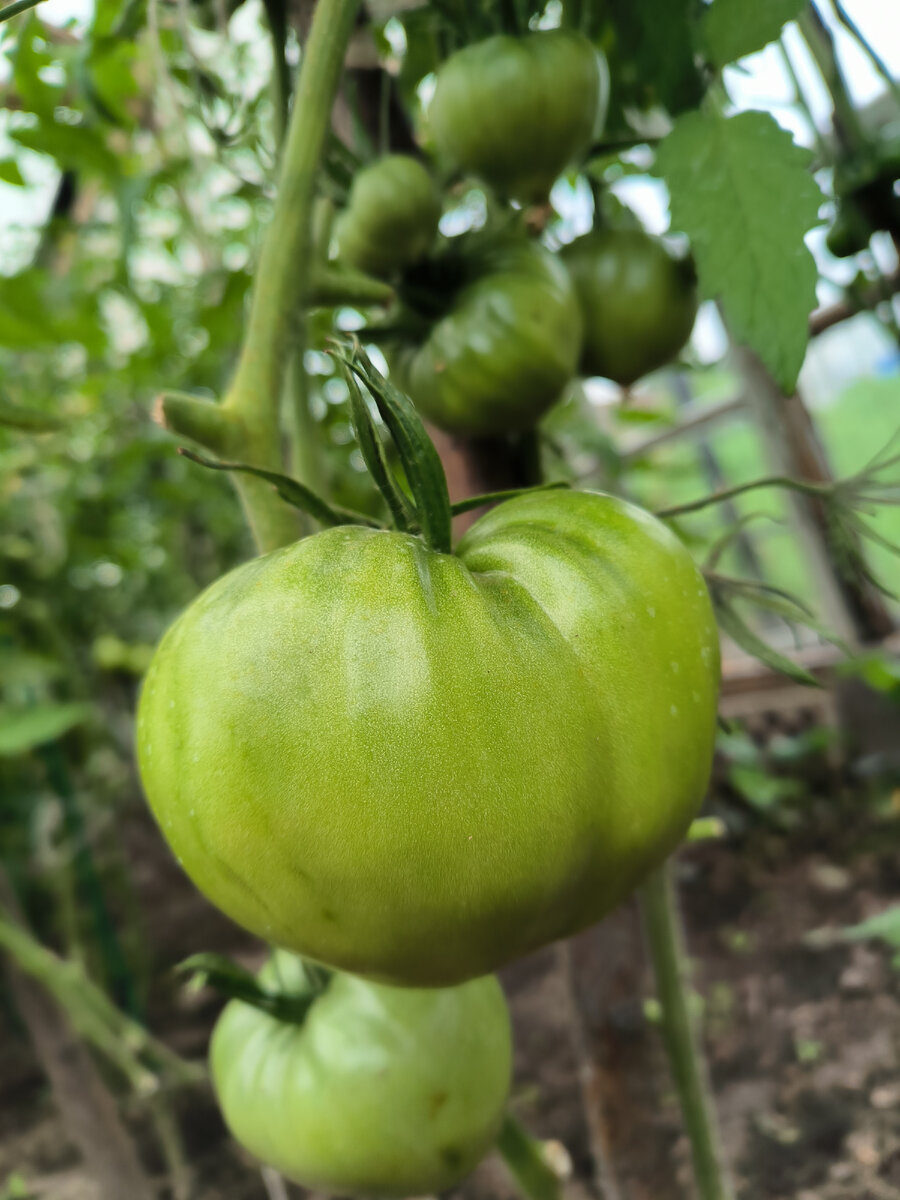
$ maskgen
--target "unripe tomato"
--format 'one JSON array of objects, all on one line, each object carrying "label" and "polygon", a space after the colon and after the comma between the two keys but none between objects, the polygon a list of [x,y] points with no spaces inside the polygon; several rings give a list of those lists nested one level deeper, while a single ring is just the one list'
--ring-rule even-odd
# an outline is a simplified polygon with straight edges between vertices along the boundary
[{"label": "unripe tomato", "polygon": [[532,33],[524,37],[497,35],[456,52],[441,66],[427,115],[436,151],[453,164],[482,178],[503,196],[526,203],[545,202],[553,183],[566,167],[584,153],[602,129],[608,98],[608,72],[605,60],[584,36],[568,29]]},{"label": "unripe tomato", "polygon": [[571,274],[584,316],[584,339],[581,362],[584,374],[603,376],[625,386],[668,362],[678,354],[690,337],[698,307],[695,277],[689,260],[677,260],[662,242],[639,230],[609,230],[591,233],[566,246],[561,254]]},{"label": "unripe tomato", "polygon": [[[255,1156],[309,1189],[368,1198],[422,1196],[451,1188],[476,1166],[492,1145],[502,1120],[511,1074],[511,1037],[508,1013],[501,988],[492,976],[447,989],[395,989],[336,973],[313,1003],[301,1025],[284,1023],[240,1000],[228,1003],[213,1031],[210,1068],[222,1112],[233,1136]],[[259,975],[261,984],[299,993],[305,991],[302,963],[280,951]]]},{"label": "unripe tomato", "polygon": [[164,834],[196,884],[228,915],[263,938],[316,960],[382,981],[411,986],[442,986],[485,974],[526,952],[589,925],[612,908],[677,845],[703,799],[713,752],[718,674],[718,634],[704,580],[681,542],[659,520],[615,498],[590,492],[535,492],[503,503],[476,522],[453,555],[431,551],[419,536],[353,526],[335,527],[242,565],[213,584],[186,610],[163,639],[145,681],[137,721],[139,764],[146,792]]},{"label": "unripe tomato", "polygon": [[532,241],[515,238],[483,249],[470,258],[467,278],[454,297],[450,309],[433,324],[421,344],[396,347],[390,356],[391,367],[401,387],[406,390],[424,416],[444,430],[473,437],[529,429],[557,399],[576,369],[581,337],[581,316],[573,287],[566,271],[556,257]]},{"label": "unripe tomato", "polygon": [[389,155],[360,170],[352,182],[347,207],[337,220],[335,229],[339,258],[350,266],[377,276],[388,276],[422,258],[434,241],[441,213],[440,195],[426,167],[417,159],[402,155]]}]

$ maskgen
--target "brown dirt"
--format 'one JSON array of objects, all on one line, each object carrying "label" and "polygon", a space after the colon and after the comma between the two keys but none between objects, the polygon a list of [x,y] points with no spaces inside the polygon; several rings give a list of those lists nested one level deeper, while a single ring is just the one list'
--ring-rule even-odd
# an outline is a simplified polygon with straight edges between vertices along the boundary
[{"label": "brown dirt", "polygon": [[[757,829],[741,840],[690,847],[680,858],[678,873],[719,1116],[740,1200],[900,1200],[900,973],[891,968],[889,951],[878,946],[809,940],[810,931],[849,925],[896,901],[900,879],[900,840],[895,826],[861,818],[853,828],[838,820],[817,833],[779,834]],[[609,951],[600,929],[571,942],[568,959],[555,948],[533,956],[504,973],[517,1035],[515,1110],[536,1134],[560,1143],[571,1167],[568,1200],[597,1196],[584,1100],[585,1047],[591,1056],[599,1047],[597,986]],[[154,956],[150,1019],[153,1028],[184,1055],[202,1056],[218,1002],[176,990],[167,968],[200,948],[230,952],[252,962],[257,948],[201,900],[172,864],[148,821],[137,811],[124,834]],[[55,1112],[53,1101],[14,1013],[0,1002],[0,1197],[6,1178],[18,1171],[35,1195],[60,1200],[99,1200]],[[643,1105],[645,1175],[665,1180],[665,1190],[630,1187],[622,1199],[690,1197],[689,1154],[656,1031],[634,1002],[612,1013],[618,1043],[646,1065],[630,1100]],[[210,1096],[183,1096],[178,1108],[194,1179],[193,1200],[267,1200],[259,1170],[228,1139]],[[512,1200],[515,1194],[500,1163],[490,1158],[456,1195],[461,1200]],[[123,1108],[163,1198],[171,1195],[149,1125],[129,1101]],[[572,996],[580,1024],[573,1037]]]}]

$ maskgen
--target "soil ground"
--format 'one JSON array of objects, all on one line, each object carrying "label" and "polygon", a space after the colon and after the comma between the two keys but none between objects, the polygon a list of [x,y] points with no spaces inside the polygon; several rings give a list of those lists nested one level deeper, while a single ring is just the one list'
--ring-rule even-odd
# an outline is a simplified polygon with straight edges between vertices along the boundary
[{"label": "soil ground", "polygon": [[[852,924],[896,902],[900,888],[900,836],[897,825],[862,815],[811,823],[793,834],[753,825],[737,838],[689,847],[680,855],[677,871],[715,1095],[727,1154],[742,1200],[900,1200],[900,976],[886,947],[809,934]],[[568,1200],[601,1195],[590,1147],[602,1141],[617,1113],[585,1112],[598,1050],[590,983],[604,949],[602,927],[575,940],[565,952],[552,947],[503,973],[518,1038],[514,1108],[535,1134],[554,1142],[553,1153],[570,1165]],[[253,965],[256,948],[204,902],[174,867],[148,821],[136,812],[125,839],[153,953],[156,984],[149,1015],[152,1028],[186,1056],[202,1057],[218,1004],[213,996],[174,991],[167,968],[200,948],[228,952]],[[53,1098],[15,1014],[8,1005],[0,1013],[0,1197],[45,1196],[57,1200],[96,1200],[97,1195],[55,1110]],[[688,1150],[656,1029],[639,998],[615,1016],[622,1039],[643,1054],[639,1119],[647,1179],[623,1187],[623,1200],[677,1200],[691,1196]],[[305,1195],[300,1188],[269,1192],[259,1170],[227,1137],[212,1099],[202,1092],[181,1098],[178,1109],[193,1176],[193,1200],[262,1200]],[[506,1200],[516,1195],[500,1162],[491,1158],[453,1195],[458,1200]],[[129,1102],[123,1108],[162,1198],[171,1194],[145,1122]],[[16,1173],[28,1189],[1,1190]],[[645,972],[638,991],[653,994]]]}]

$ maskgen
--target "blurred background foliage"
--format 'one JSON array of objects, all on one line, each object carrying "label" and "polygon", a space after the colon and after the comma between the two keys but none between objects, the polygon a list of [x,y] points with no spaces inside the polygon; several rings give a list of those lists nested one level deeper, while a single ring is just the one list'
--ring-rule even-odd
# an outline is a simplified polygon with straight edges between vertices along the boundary
[{"label": "blurred background foliage", "polygon": [[[129,857],[117,830],[122,814],[141,812],[132,759],[132,702],[152,647],[175,613],[209,582],[254,550],[228,481],[178,457],[172,437],[153,422],[154,399],[161,388],[221,396],[241,344],[252,266],[271,210],[276,139],[264,11],[251,0],[233,9],[228,0],[103,0],[60,20],[52,2],[0,29],[0,433],[0,856],[42,937],[84,963],[127,1011],[142,1013],[152,966]],[[685,405],[712,406],[737,394],[741,381],[721,360],[724,336],[709,305],[681,365],[653,375],[625,399],[602,386],[576,386],[542,424],[546,475],[621,491],[654,509],[767,474],[759,432],[743,413],[692,439],[650,441],[676,424]],[[890,303],[822,336],[811,351],[804,382],[836,475],[857,471],[891,439],[900,423],[896,317]],[[810,795],[859,786],[820,770],[835,760],[831,736],[812,728],[763,750],[739,730],[722,735],[723,813],[734,831],[756,822],[785,831],[804,819]],[[615,2],[616,25],[593,30],[610,52],[615,81],[611,134],[620,134],[626,108],[651,118],[657,101],[675,112],[696,102],[696,67],[665,21],[646,39],[624,0]],[[737,520],[748,519],[743,538],[724,554],[723,570],[753,573],[815,605],[817,600],[781,494],[759,491],[693,519],[685,531],[701,556]],[[313,315],[305,361],[321,469],[334,500],[367,511],[377,503],[352,440],[345,387],[322,350],[330,332],[360,327],[358,312],[324,310]],[[382,14],[375,31],[377,48],[393,60],[397,90],[417,119],[435,60],[434,7]],[[639,150],[596,159],[593,174],[619,187],[609,204],[619,220],[659,223],[659,188]],[[821,300],[829,303],[849,284],[882,278],[897,260],[884,238],[856,257],[849,272],[825,252],[823,228],[811,237],[822,273]],[[329,149],[326,189],[340,203],[355,164],[373,157],[387,139],[351,118],[346,146]],[[567,241],[590,223],[590,191],[582,177],[559,183],[548,237]],[[488,200],[476,187],[451,190],[441,228],[451,234],[482,221]],[[878,692],[900,702],[896,664],[874,652],[857,669]],[[900,562],[889,549],[868,547],[872,569],[892,592],[900,592]],[[900,541],[900,509],[884,507],[872,519],[883,538]],[[888,772],[876,802],[888,813],[896,779]],[[291,32],[287,59],[295,66],[300,50]]]}]

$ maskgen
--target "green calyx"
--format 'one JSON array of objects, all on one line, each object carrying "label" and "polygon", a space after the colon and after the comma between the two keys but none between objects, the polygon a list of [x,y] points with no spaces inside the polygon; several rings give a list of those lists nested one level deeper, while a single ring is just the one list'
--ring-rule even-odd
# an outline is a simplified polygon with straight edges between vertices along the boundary
[{"label": "green calyx", "polygon": [[191,956],[176,967],[177,973],[190,975],[193,987],[209,986],[230,1000],[236,1000],[249,1005],[284,1023],[303,1025],[313,1005],[329,986],[333,973],[326,968],[277,950],[274,956],[257,976],[224,956],[213,953],[202,953]]},{"label": "green calyx", "polygon": [[[484,505],[512,498],[524,492],[566,486],[562,484],[484,494],[451,505],[442,462],[411,400],[378,372],[355,338],[347,344],[339,344],[330,352],[338,363],[348,387],[352,424],[364,462],[387,506],[393,529],[421,536],[431,550],[441,553],[452,553],[451,523],[454,516]],[[181,447],[179,452],[193,462],[210,469],[248,474],[271,484],[283,501],[301,510],[326,528],[353,524],[382,529],[380,521],[325,500],[304,484],[280,473],[237,462],[215,461]],[[378,427],[361,389],[368,391],[393,442],[408,489],[403,487],[394,474]]]}]

